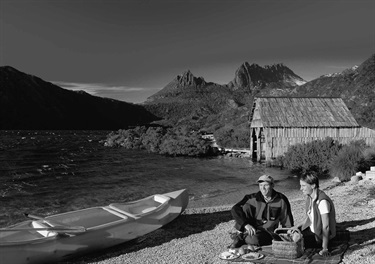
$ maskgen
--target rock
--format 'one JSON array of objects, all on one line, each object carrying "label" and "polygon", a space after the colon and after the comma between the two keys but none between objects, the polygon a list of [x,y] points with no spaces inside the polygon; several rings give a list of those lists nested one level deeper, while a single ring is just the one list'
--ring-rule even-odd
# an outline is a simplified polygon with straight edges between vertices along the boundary
[{"label": "rock", "polygon": [[354,175],[353,177],[352,175],[350,182],[353,183],[358,183],[361,179],[362,181],[362,176],[360,176]]},{"label": "rock", "polygon": [[332,182],[342,183],[341,182],[341,181],[338,177],[334,177],[332,180]]}]

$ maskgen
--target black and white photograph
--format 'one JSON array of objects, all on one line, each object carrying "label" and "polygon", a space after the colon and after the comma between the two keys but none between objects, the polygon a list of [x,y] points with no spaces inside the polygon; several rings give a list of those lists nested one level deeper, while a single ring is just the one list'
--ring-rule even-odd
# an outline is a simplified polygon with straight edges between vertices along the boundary
[{"label": "black and white photograph", "polygon": [[273,264],[375,264],[375,0],[0,0],[0,264],[220,264],[228,263]]}]

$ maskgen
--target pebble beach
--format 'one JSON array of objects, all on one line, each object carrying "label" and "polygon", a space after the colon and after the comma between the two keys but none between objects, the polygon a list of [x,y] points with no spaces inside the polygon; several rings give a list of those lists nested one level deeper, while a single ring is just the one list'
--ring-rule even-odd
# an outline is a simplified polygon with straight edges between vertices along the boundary
[{"label": "pebble beach", "polygon": [[[202,264],[227,263],[227,261],[219,259],[219,254],[224,251],[231,242],[229,234],[233,229],[234,224],[229,209],[249,191],[244,188],[235,193],[231,193],[227,195],[194,201],[190,201],[189,206],[182,215],[169,224],[149,234],[137,239],[109,249],[80,257],[61,263],[68,264],[81,264],[85,263],[100,264],[149,263],[161,263]],[[337,222],[343,224],[350,233],[351,237],[349,247],[340,263],[367,264],[375,263],[375,180],[362,180],[358,182],[337,183],[330,180],[321,181],[320,188],[330,196],[336,206]],[[295,222],[302,221],[304,214],[304,197],[300,190],[285,190],[278,188],[276,183],[275,190],[285,193],[290,201]]]}]

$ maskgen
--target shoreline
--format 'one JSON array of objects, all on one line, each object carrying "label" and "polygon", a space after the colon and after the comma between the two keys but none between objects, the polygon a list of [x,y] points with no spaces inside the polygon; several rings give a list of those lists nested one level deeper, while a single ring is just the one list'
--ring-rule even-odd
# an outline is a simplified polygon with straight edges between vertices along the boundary
[{"label": "shoreline", "polygon": [[[231,242],[229,232],[233,230],[234,222],[231,217],[230,210],[233,200],[242,199],[242,193],[248,189],[244,188],[233,195],[210,198],[208,201],[193,203],[176,219],[169,224],[153,232],[142,237],[115,247],[66,262],[60,262],[66,264],[74,264],[93,263],[100,264],[145,263],[207,263],[218,264],[226,262],[218,258],[219,254],[224,251]],[[375,262],[375,181],[363,180],[357,183],[337,183],[325,179],[321,184],[321,189],[328,194],[334,202],[336,210],[337,222],[343,224],[351,233],[350,245],[341,263],[366,264]],[[304,197],[298,189],[286,195],[290,201],[295,222],[302,220],[304,216]],[[284,191],[276,185],[275,189],[280,192]]]},{"label": "shoreline", "polygon": [[[236,203],[240,201],[245,195],[250,193],[259,191],[256,181],[248,183],[252,185],[247,185],[243,187],[238,189],[234,192],[226,193],[211,197],[190,200],[188,205],[187,210],[198,210],[199,208],[220,207],[230,208]],[[289,200],[296,199],[300,196],[303,196],[299,188],[299,183],[297,187],[295,182],[296,176],[287,170],[282,170],[278,168],[272,167],[265,167],[264,173],[272,176],[275,180],[275,185],[274,189],[279,192],[283,193]],[[327,185],[331,184],[331,179],[325,179],[320,181],[321,185]]]}]

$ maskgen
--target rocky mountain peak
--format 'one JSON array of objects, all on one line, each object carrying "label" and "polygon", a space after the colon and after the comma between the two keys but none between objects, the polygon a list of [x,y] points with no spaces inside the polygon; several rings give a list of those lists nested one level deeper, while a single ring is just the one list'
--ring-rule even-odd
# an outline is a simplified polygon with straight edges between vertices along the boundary
[{"label": "rocky mountain peak", "polygon": [[184,71],[182,74],[178,75],[177,76],[174,81],[175,82],[180,86],[193,86],[197,87],[203,85],[207,84],[206,83],[203,77],[196,77],[192,74],[190,70],[186,70],[188,71]]},{"label": "rocky mountain peak", "polygon": [[244,62],[236,71],[234,80],[229,83],[228,86],[235,90],[240,89],[247,89],[254,90],[260,88],[264,88],[270,86],[279,86],[280,88],[287,87],[292,87],[304,84],[306,81],[292,71],[281,63],[271,65],[267,65],[262,67],[257,64],[251,64],[251,66],[248,62]]},{"label": "rocky mountain peak", "polygon": [[286,71],[291,70],[282,63],[277,63],[275,64],[269,65],[265,65],[264,68],[272,71]]},{"label": "rocky mountain peak", "polygon": [[191,88],[196,89],[194,88],[199,88],[203,87],[207,84],[204,79],[203,77],[196,77],[192,74],[190,70],[186,70],[181,74],[178,75],[160,91],[153,95],[148,98],[147,99],[146,103],[149,103],[157,99],[160,99],[168,97],[172,97],[177,95],[181,93],[185,90]]}]

